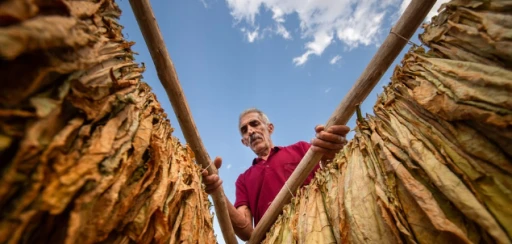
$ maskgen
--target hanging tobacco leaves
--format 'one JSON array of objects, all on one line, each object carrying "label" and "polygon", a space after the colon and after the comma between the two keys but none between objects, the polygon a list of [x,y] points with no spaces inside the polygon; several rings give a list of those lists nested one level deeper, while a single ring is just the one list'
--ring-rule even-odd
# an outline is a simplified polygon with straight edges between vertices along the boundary
[{"label": "hanging tobacco leaves", "polygon": [[143,69],[136,64],[130,47],[134,44],[124,40],[118,20],[121,11],[112,0],[92,0],[76,1],[58,0],[42,1],[8,0],[0,2],[0,69],[3,75],[0,92],[0,243],[172,243],[176,242],[197,243],[215,243],[209,201],[201,185],[199,170],[189,149],[178,142],[172,135],[173,130],[163,110],[148,85],[141,81]]},{"label": "hanging tobacco leaves", "polygon": [[[51,0],[47,1],[5,0],[0,3],[0,69],[3,75],[0,97],[0,243],[130,243],[215,243],[209,202],[200,183],[199,167],[194,164],[192,152],[172,137],[172,128],[150,87],[141,81],[144,68],[135,64],[130,43],[124,40],[118,20],[121,12],[112,0]],[[267,235],[264,243],[512,243],[512,237],[512,126],[512,1],[478,1],[454,0],[442,6],[443,10],[426,25],[420,39],[429,49],[414,47],[405,55],[374,107],[374,115],[359,118],[355,136],[331,164],[319,171],[311,184],[299,190]]]},{"label": "hanging tobacco leaves", "polygon": [[392,75],[390,84],[386,86],[374,107],[374,115],[359,118],[355,136],[330,165],[319,171],[311,184],[299,190],[268,233],[264,243],[512,243],[512,142],[512,24],[512,1],[470,1],[454,0],[444,5],[443,10],[428,24],[424,26],[425,32],[420,35],[422,41],[430,50],[420,47],[412,47]]}]

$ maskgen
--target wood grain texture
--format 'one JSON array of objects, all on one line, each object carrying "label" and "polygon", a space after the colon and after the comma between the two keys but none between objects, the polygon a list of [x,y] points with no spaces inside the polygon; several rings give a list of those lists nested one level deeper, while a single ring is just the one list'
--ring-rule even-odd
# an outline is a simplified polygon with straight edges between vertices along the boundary
[{"label": "wood grain texture", "polygon": [[[413,0],[402,15],[387,37],[361,75],[348,93],[343,99],[326,123],[326,129],[332,125],[339,125],[346,124],[354,113],[357,105],[363,102],[404,47],[415,32],[435,3],[435,0]],[[281,213],[284,206],[290,202],[291,198],[288,188],[283,187],[278,194],[258,224],[253,232],[249,243],[257,243],[261,242],[269,229]],[[310,149],[303,158],[286,183],[292,192],[296,192],[321,158],[322,153],[315,153]]]},{"label": "wood grain texture", "polygon": [[[185,138],[194,153],[196,160],[203,168],[207,168],[209,174],[217,174],[217,170],[214,164],[210,165],[211,161],[201,140],[181,86],[175,69],[158,26],[157,22],[150,4],[148,0],[130,0],[131,6],[151,55],[159,78],[169,98]],[[211,195],[214,203],[215,211],[217,217],[226,243],[238,243],[230,220],[222,186],[217,191]]]}]

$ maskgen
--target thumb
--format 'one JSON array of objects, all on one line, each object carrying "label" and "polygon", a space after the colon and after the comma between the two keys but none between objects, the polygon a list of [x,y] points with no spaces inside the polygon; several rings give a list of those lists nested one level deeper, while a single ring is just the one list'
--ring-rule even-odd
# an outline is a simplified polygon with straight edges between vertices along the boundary
[{"label": "thumb", "polygon": [[318,125],[316,126],[315,127],[315,132],[318,133],[324,130],[325,129],[324,125]]},{"label": "thumb", "polygon": [[221,168],[222,164],[222,158],[220,157],[216,157],[214,161],[214,164],[217,169]]}]

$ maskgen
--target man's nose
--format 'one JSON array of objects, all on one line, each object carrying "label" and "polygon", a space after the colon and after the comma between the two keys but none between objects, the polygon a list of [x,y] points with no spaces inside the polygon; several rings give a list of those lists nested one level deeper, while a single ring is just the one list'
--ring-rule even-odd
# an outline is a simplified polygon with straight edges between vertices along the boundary
[{"label": "man's nose", "polygon": [[255,133],[255,129],[249,125],[248,128],[248,134],[251,135]]}]

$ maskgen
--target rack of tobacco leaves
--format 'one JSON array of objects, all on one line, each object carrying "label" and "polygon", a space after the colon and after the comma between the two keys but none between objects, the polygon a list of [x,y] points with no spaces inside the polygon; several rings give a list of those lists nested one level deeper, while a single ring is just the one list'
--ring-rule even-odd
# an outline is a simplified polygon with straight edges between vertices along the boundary
[{"label": "rack of tobacco leaves", "polygon": [[453,0],[444,5],[441,12],[425,25],[420,38],[424,46],[414,46],[408,51],[374,106],[374,115],[358,116],[356,135],[330,165],[319,171],[311,184],[299,190],[267,234],[264,243],[512,243],[512,237],[512,110],[512,3],[508,1],[465,1]]},{"label": "rack of tobacco leaves", "polygon": [[199,168],[194,162],[193,153],[172,136],[173,129],[167,117],[149,86],[141,81],[144,68],[135,63],[130,47],[134,44],[125,40],[121,32],[122,27],[118,22],[121,12],[113,0],[51,1],[8,0],[0,2],[0,70],[2,74],[0,96],[0,243],[216,243],[212,225],[211,205],[201,184]]}]

